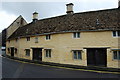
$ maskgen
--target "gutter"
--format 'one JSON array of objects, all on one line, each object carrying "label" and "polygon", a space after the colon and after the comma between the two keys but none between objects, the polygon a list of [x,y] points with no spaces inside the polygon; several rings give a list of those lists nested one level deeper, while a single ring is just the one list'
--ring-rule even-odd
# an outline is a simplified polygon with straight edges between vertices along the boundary
[{"label": "gutter", "polygon": [[87,32],[85,31],[90,32],[95,32],[100,31],[98,32],[107,31],[114,31],[114,29],[109,30],[111,29],[99,29],[97,30],[77,30],[69,31],[65,31],[53,32],[46,33],[36,34],[29,35],[16,37],[12,38],[9,39],[9,38],[6,40],[11,40],[17,38],[23,38],[28,37],[39,36],[43,35],[56,34],[60,34],[61,32],[61,34],[65,33],[78,32]]}]

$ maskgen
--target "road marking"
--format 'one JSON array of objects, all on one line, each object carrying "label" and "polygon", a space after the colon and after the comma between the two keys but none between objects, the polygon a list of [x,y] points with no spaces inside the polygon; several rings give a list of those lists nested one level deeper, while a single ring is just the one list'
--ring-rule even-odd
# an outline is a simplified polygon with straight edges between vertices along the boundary
[{"label": "road marking", "polygon": [[20,75],[23,70],[24,66],[24,64],[20,64],[20,65],[17,69],[13,76],[13,78],[19,78]]},{"label": "road marking", "polygon": [[91,70],[81,69],[69,68],[65,67],[53,66],[43,64],[33,63],[21,61],[8,58],[6,58],[17,62],[18,62],[26,64],[32,64],[36,65],[45,66],[57,68],[60,68],[72,70],[83,71],[90,72],[103,73],[109,73],[112,74],[110,73],[115,74],[120,74],[119,72],[114,72],[102,71]]}]

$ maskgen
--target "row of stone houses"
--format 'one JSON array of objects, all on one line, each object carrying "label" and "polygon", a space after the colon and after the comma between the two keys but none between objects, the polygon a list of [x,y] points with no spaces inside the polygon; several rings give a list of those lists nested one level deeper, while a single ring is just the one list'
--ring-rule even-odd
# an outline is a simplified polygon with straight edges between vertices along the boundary
[{"label": "row of stone houses", "polygon": [[[6,47],[6,51],[7,55],[14,57],[23,58],[23,59],[36,60],[46,62],[50,62],[64,64],[68,64],[84,66],[100,66],[116,68],[120,68],[119,62],[120,60],[120,46],[119,42],[120,36],[120,18],[119,16],[120,12],[120,8],[108,9],[104,10],[92,11],[86,12],[74,13],[73,8],[73,4],[71,3],[66,5],[67,7],[67,13],[68,14],[59,16],[43,19],[38,20],[38,14],[37,12],[33,13],[33,22],[32,22],[21,27],[19,27],[15,30],[8,30],[10,36],[7,37]],[[19,22],[15,21],[15,24],[19,24]]]}]

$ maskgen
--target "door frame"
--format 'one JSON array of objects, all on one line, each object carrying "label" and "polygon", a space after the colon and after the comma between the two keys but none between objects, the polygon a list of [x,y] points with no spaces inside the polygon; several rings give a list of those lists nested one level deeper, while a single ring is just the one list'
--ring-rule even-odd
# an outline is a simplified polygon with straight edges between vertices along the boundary
[{"label": "door frame", "polygon": [[14,50],[15,48],[14,47],[10,47],[11,58],[12,57],[14,57]]},{"label": "door frame", "polygon": [[[39,47],[41,48],[36,47],[38,48],[35,47],[32,47],[32,60],[42,61],[42,49],[44,48]],[[40,48],[40,53],[39,53],[41,56],[36,57],[38,58],[41,57],[41,59],[35,59],[34,56],[34,50],[37,49],[39,50]]]},{"label": "door frame", "polygon": [[[86,51],[87,62],[87,66],[100,66],[107,67],[107,48],[103,47],[105,48],[84,48],[88,51]],[[88,61],[88,57],[90,53],[89,54],[88,49],[89,49],[93,50],[91,49],[95,50],[93,52],[93,56],[90,56],[92,57],[94,62],[92,63],[94,64],[89,64]],[[102,61],[103,58],[101,57],[98,58],[100,59],[96,58],[96,56],[101,55],[103,54],[104,55],[104,61],[105,60],[102,65],[98,64],[101,59]],[[105,52],[101,53],[101,51],[98,50],[100,50],[100,49],[104,51],[105,50]],[[97,54],[96,55],[95,51],[99,51]],[[94,56],[94,54],[95,54],[95,55]],[[90,58],[91,57],[89,57],[89,58]],[[97,62],[97,60],[98,60],[98,61]]]}]

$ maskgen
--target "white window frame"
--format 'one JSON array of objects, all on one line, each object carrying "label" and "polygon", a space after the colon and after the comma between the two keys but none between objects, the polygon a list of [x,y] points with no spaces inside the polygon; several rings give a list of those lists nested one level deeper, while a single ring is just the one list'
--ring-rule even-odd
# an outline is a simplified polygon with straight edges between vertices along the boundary
[{"label": "white window frame", "polygon": [[49,34],[50,35],[46,35],[45,40],[50,40],[51,39],[51,35]]},{"label": "white window frame", "polygon": [[[113,60],[120,60],[120,53],[119,55],[120,50],[115,50],[113,50]],[[117,59],[114,58],[114,52],[116,51],[117,53]]]},{"label": "white window frame", "polygon": [[[25,49],[25,54],[26,56],[30,56],[30,49]],[[29,55],[27,55],[27,50],[29,50]]]},{"label": "white window frame", "polygon": [[26,37],[26,40],[29,41],[30,41],[30,37]]},{"label": "white window frame", "polygon": [[[45,57],[47,58],[51,58],[52,50],[50,49],[45,49]],[[47,54],[47,52],[48,52],[48,53]],[[48,56],[47,57],[47,55],[48,55]]]},{"label": "white window frame", "polygon": [[[82,60],[82,51],[81,50],[72,50],[73,58],[75,60]],[[77,55],[77,58],[74,57],[74,52],[76,51]],[[78,52],[80,52],[80,57],[79,59]]]},{"label": "white window frame", "polygon": [[120,36],[118,36],[118,31],[115,31],[116,36],[113,35],[114,30],[113,32],[112,30],[112,36],[116,38],[117,37],[120,37]]},{"label": "white window frame", "polygon": [[[78,39],[80,38],[81,33],[79,32],[73,32],[73,38]],[[79,33],[79,37],[78,35]]]}]

